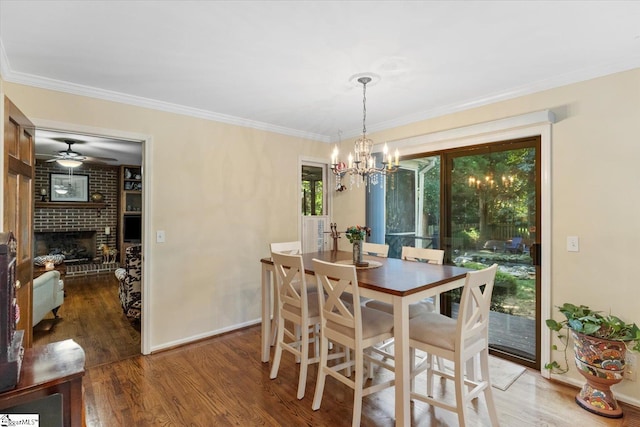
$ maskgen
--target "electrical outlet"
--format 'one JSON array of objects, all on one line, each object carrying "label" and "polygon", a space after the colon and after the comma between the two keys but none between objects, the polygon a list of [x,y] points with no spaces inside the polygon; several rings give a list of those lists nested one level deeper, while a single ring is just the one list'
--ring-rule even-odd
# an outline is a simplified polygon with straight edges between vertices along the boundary
[{"label": "electrical outlet", "polygon": [[633,382],[637,381],[637,360],[636,356],[629,351],[627,351],[625,361],[625,365],[626,365],[624,377],[625,379]]},{"label": "electrical outlet", "polygon": [[163,230],[157,230],[156,233],[156,242],[159,243],[164,243],[165,241],[165,231]]},{"label": "electrical outlet", "polygon": [[576,236],[568,236],[567,239],[567,251],[572,252],[579,252],[579,238]]}]

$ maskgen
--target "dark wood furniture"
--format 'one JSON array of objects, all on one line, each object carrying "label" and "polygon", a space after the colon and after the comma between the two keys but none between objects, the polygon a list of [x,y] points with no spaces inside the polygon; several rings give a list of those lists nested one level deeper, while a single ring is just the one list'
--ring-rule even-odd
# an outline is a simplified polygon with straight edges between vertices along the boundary
[{"label": "dark wood furniture", "polygon": [[[357,269],[358,286],[362,297],[375,299],[392,304],[394,308],[394,329],[396,426],[408,426],[411,420],[410,409],[409,312],[409,304],[463,286],[468,269],[447,265],[439,265],[408,261],[392,258],[366,257],[368,259],[374,259],[382,265],[376,268]],[[273,261],[269,258],[262,258],[261,262],[262,268],[262,362],[269,362],[271,291]],[[342,263],[352,260],[352,253],[345,251],[326,251],[302,254],[306,274],[314,274],[312,259],[316,258],[324,261]]]},{"label": "dark wood furniture", "polygon": [[[54,270],[56,270],[60,272],[60,278],[64,280],[66,273],[66,265],[64,261],[59,264],[54,266]],[[38,277],[48,271],[44,266],[35,266],[34,264],[33,277],[34,279]]]},{"label": "dark wood furniture", "polygon": [[75,342],[70,339],[49,344],[43,347],[32,348],[25,351],[20,379],[16,388],[0,393],[0,411],[14,406],[27,404],[57,393],[62,394],[62,401],[63,427],[82,427],[84,423],[84,403],[82,385],[82,381],[85,371],[85,355],[83,349]]},{"label": "dark wood furniture", "polygon": [[19,314],[19,307],[16,302],[16,290],[20,287],[16,274],[16,254],[17,242],[12,233],[0,233],[0,391],[14,387],[19,380],[23,351],[23,344],[24,330],[16,330]]}]

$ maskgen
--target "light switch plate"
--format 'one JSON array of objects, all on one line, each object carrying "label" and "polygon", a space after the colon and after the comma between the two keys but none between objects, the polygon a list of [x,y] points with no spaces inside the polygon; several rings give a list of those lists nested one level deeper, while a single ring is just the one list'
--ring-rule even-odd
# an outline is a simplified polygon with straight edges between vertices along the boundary
[{"label": "light switch plate", "polygon": [[164,243],[165,241],[165,231],[163,230],[157,230],[156,233],[156,242],[159,243]]},{"label": "light switch plate", "polygon": [[576,236],[568,236],[567,239],[567,251],[572,252],[579,252],[579,238]]}]

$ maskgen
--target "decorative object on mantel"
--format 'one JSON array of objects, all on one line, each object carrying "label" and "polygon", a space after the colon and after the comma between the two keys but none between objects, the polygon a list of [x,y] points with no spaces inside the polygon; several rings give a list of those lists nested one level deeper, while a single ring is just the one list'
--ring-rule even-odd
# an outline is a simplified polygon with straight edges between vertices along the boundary
[{"label": "decorative object on mantel", "polygon": [[[546,364],[544,368],[557,373],[566,373],[568,369],[567,350],[569,337],[562,330],[568,328],[574,341],[575,363],[580,374],[584,376],[587,382],[575,398],[577,404],[587,411],[609,418],[620,418],[624,415],[609,387],[621,382],[625,373],[627,346],[632,351],[640,352],[640,328],[634,323],[627,323],[615,316],[591,310],[588,306],[566,303],[556,308],[566,317],[560,323],[552,319],[546,319],[546,326],[556,333],[564,345],[565,367],[561,367],[556,361]],[[633,348],[627,343],[635,341]],[[553,349],[558,350],[554,344]]]},{"label": "decorative object on mantel", "polygon": [[345,234],[349,240],[349,242],[353,244],[353,264],[357,267],[366,267],[370,264],[363,260],[363,247],[362,242],[364,241],[365,237],[370,235],[371,229],[367,227],[357,225],[348,227]]},{"label": "decorative object on mantel", "polygon": [[348,160],[348,165],[340,161],[338,157],[339,153],[336,145],[332,154],[331,168],[336,177],[336,187],[337,191],[342,191],[346,188],[342,183],[342,179],[347,173],[350,177],[352,186],[355,182],[358,187],[360,183],[376,185],[379,181],[379,177],[394,173],[398,170],[399,162],[399,153],[397,148],[395,152],[395,164],[386,144],[384,145],[382,161],[382,167],[376,167],[376,159],[372,152],[374,142],[366,136],[366,85],[372,81],[372,76],[361,75],[357,76],[357,81],[363,85],[363,129],[361,137],[355,141],[354,154],[349,153]]},{"label": "decorative object on mantel", "polygon": [[98,192],[95,192],[91,194],[91,201],[97,203],[104,202],[104,196],[102,193]]}]

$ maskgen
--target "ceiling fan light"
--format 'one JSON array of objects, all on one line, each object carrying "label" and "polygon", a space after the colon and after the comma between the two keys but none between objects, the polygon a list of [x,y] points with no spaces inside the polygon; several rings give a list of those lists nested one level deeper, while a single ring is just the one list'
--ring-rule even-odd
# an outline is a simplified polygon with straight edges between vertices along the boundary
[{"label": "ceiling fan light", "polygon": [[55,161],[63,167],[74,168],[79,166],[83,164],[82,163],[81,161],[70,159],[58,159]]}]

